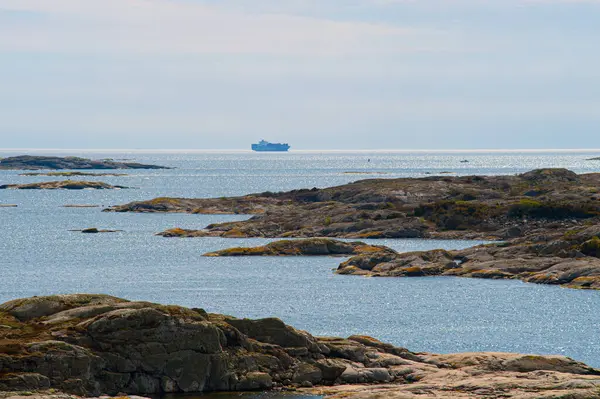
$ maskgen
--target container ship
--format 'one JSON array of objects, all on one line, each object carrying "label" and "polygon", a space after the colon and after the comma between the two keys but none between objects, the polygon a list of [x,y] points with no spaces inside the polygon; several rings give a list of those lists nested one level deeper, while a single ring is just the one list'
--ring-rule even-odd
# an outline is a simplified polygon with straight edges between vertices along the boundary
[{"label": "container ship", "polygon": [[253,151],[264,152],[285,152],[289,150],[290,146],[286,143],[271,143],[262,139],[258,144],[252,144],[251,148]]}]

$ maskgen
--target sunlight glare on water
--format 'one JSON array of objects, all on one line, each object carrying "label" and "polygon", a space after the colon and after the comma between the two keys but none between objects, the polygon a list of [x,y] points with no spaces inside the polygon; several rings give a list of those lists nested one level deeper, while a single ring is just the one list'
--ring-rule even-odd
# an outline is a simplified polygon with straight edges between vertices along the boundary
[{"label": "sunlight glare on water", "polygon": [[[192,239],[166,239],[153,234],[172,227],[202,228],[211,223],[245,219],[244,215],[131,214],[102,213],[100,208],[63,208],[64,204],[92,204],[106,206],[164,196],[197,197],[220,197],[258,192],[332,186],[366,178],[422,177],[447,171],[452,175],[493,174],[514,174],[541,167],[565,167],[581,173],[599,171],[600,162],[586,161],[597,153],[384,153],[312,152],[281,154],[227,153],[84,153],[54,152],[58,155],[75,155],[96,158],[132,158],[136,161],[177,167],[172,170],[131,170],[128,176],[89,178],[136,188],[131,190],[73,191],[0,190],[0,204],[17,204],[18,208],[0,208],[0,302],[20,297],[77,292],[105,293],[127,298],[198,307],[242,317],[281,317],[285,322],[319,335],[366,334],[417,351],[443,352],[492,351],[564,354],[600,367],[600,293],[505,281],[452,278],[365,278],[332,274],[343,258],[316,257],[278,258],[204,258],[203,253],[234,246],[260,245],[271,240],[206,238]],[[405,252],[438,248],[457,249],[478,244],[470,241],[400,240],[373,241]],[[0,171],[0,184],[56,180],[56,177],[19,177],[19,171]],[[68,230],[92,227],[125,230],[114,234],[86,235]],[[16,155],[1,151],[0,156]]]}]

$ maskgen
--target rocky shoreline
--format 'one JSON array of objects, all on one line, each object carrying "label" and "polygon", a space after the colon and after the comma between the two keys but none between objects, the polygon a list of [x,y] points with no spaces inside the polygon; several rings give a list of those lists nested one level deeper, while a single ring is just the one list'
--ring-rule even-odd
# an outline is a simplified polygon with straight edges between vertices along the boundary
[{"label": "rocky shoreline", "polygon": [[98,397],[90,398],[86,398],[77,395],[60,392],[53,389],[47,390],[25,391],[5,392],[0,391],[0,399],[151,399],[151,398],[133,395],[122,395],[114,397],[105,395]]},{"label": "rocky shoreline", "polygon": [[52,170],[69,169],[75,170],[86,169],[170,169],[169,167],[154,165],[126,162],[120,162],[112,160],[93,160],[85,158],[75,157],[36,156],[35,156],[23,155],[22,156],[8,157],[0,159],[0,170],[41,170],[48,169]]},{"label": "rocky shoreline", "polygon": [[515,176],[480,176],[385,179],[368,179],[341,186],[323,189],[295,190],[290,192],[253,194],[241,197],[205,199],[159,198],[107,208],[108,212],[150,212],[212,214],[247,214],[256,216],[244,221],[214,224],[200,230],[180,230],[179,236],[196,236],[294,238],[324,237],[347,238],[450,238],[503,240],[524,236],[535,231],[573,228],[600,223],[600,173],[578,175],[565,169],[542,169]]},{"label": "rocky shoreline", "polygon": [[399,253],[388,247],[320,238],[275,241],[264,246],[243,248],[232,248],[208,253],[203,255],[214,257],[239,256],[344,256],[351,257],[339,265],[335,273],[343,275],[352,275],[374,277],[411,277],[448,276],[495,279],[517,279],[530,283],[559,285],[571,288],[588,289],[600,289],[600,225],[580,230],[571,230],[550,237],[546,235],[529,236],[511,241],[481,245],[461,250],[448,251],[439,249],[427,251]]},{"label": "rocky shoreline", "polygon": [[75,294],[20,299],[0,304],[0,390],[4,396],[11,391],[46,391],[50,389],[77,395],[187,393],[217,391],[239,391],[301,388],[342,398],[403,398],[417,396],[421,398],[484,398],[537,397],[600,398],[600,371],[563,356],[546,356],[499,353],[471,353],[440,355],[414,352],[387,344],[366,336],[353,336],[348,338],[318,337],[286,325],[278,319],[253,320],[208,313],[201,309],[129,301],[104,295]]},{"label": "rocky shoreline", "polygon": [[600,289],[600,225],[590,227],[568,230],[563,232],[536,234],[502,243],[482,245],[457,251],[438,250],[397,254],[384,253],[364,254],[353,257],[342,263],[336,271],[337,274],[370,276],[375,277],[403,277],[448,276],[496,279],[518,279],[530,283],[560,285],[570,288],[589,289]]},{"label": "rocky shoreline", "polygon": [[[413,179],[371,179],[325,189],[299,190],[282,193],[265,193],[233,198],[195,199],[160,198],[104,209],[110,212],[178,212],[202,214],[254,214],[245,221],[212,224],[201,230],[171,229],[157,234],[166,237],[200,237],[215,236],[227,238],[259,237],[278,238],[301,238],[328,237],[360,239],[397,238],[451,238],[496,240],[501,242],[457,251],[432,251],[402,254],[389,250],[358,254],[340,265],[336,273],[379,277],[448,276],[500,279],[519,279],[527,282],[559,285],[575,288],[600,289],[600,173],[579,175],[564,169],[541,169],[514,176],[433,177]],[[271,248],[228,250],[236,255],[271,255]],[[213,255],[225,256],[229,252],[225,250]]]}]

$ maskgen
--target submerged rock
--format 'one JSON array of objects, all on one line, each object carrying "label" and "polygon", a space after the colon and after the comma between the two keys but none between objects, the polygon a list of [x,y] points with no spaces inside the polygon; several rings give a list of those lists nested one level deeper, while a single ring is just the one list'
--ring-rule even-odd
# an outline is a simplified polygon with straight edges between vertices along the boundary
[{"label": "submerged rock", "polygon": [[79,230],[71,230],[73,231],[77,231],[83,233],[91,234],[102,233],[108,233],[121,232],[124,230],[112,230],[93,228],[85,228],[87,229]]},{"label": "submerged rock", "polygon": [[[556,391],[571,394],[597,393],[600,382],[600,371],[563,356],[540,356],[499,353],[479,353],[448,355],[418,354],[361,335],[347,338],[317,337],[289,326],[277,319],[248,320],[207,313],[203,310],[130,301],[104,295],[75,294],[17,299],[0,305],[0,336],[0,391],[30,391],[54,389],[77,395],[189,393],[193,392],[263,390],[278,387],[331,387],[316,389],[351,397],[369,397],[383,391],[394,395],[429,386],[429,392],[445,395],[451,392],[462,393],[466,386],[472,398],[523,391],[542,393]],[[514,383],[494,386],[491,382],[500,380]],[[376,384],[372,385],[341,387],[346,384]]]},{"label": "submerged rock", "polygon": [[72,169],[76,170],[85,169],[171,169],[168,167],[136,163],[120,162],[109,160],[93,160],[77,157],[34,156],[26,155],[10,157],[0,159],[0,170],[36,170],[51,169],[55,170],[62,169]]},{"label": "submerged rock", "polygon": [[121,186],[114,186],[103,182],[81,181],[64,180],[64,181],[43,182],[26,184],[16,184],[0,185],[0,189],[65,189],[70,190],[93,189],[126,189],[129,187]]}]

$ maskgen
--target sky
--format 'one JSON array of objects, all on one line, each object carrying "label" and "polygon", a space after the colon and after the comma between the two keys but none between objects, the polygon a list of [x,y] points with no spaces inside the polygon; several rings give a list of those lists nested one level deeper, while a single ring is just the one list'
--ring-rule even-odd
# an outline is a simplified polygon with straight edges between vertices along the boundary
[{"label": "sky", "polygon": [[293,149],[465,149],[600,148],[600,0],[32,0],[0,0],[0,148],[157,149],[244,149],[261,139],[290,143]]}]

